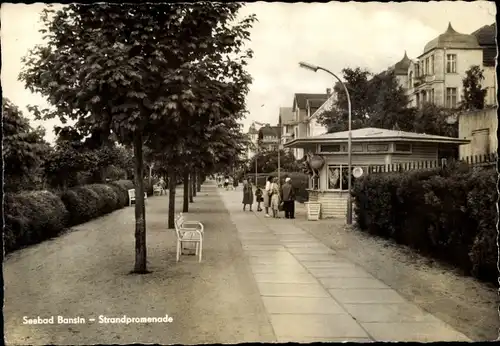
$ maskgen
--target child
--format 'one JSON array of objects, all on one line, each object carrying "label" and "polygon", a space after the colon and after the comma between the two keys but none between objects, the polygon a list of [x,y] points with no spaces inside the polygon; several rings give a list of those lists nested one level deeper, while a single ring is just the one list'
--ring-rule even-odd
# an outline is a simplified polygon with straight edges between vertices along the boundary
[{"label": "child", "polygon": [[256,199],[257,203],[257,210],[258,212],[262,211],[260,204],[262,201],[263,203],[263,193],[261,188],[259,187],[258,186],[255,192]]}]

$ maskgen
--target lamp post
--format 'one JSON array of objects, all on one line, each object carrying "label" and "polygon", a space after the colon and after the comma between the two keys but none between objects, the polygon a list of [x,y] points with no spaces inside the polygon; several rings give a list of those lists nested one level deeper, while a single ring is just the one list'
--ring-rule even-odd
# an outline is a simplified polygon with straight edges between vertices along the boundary
[{"label": "lamp post", "polygon": [[347,224],[350,225],[352,224],[352,200],[351,196],[352,180],[352,137],[351,130],[352,124],[351,109],[351,104],[350,95],[346,86],[339,77],[329,70],[319,66],[314,65],[304,62],[300,62],[299,66],[317,73],[318,70],[322,70],[328,73],[338,80],[343,87],[347,97],[348,107],[348,173],[348,194],[347,217]]}]

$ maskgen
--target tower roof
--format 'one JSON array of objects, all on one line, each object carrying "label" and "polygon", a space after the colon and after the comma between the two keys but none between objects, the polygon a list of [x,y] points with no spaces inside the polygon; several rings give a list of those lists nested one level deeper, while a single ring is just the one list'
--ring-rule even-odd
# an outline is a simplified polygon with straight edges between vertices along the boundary
[{"label": "tower roof", "polygon": [[394,73],[397,75],[407,75],[408,71],[409,68],[411,64],[411,60],[408,58],[407,53],[406,51],[405,51],[403,59],[394,65]]},{"label": "tower roof", "polygon": [[452,26],[450,22],[447,30],[442,34],[437,37],[426,44],[424,50],[424,54],[434,49],[439,48],[471,49],[479,49],[480,47],[476,36],[470,34],[466,34],[458,33]]}]

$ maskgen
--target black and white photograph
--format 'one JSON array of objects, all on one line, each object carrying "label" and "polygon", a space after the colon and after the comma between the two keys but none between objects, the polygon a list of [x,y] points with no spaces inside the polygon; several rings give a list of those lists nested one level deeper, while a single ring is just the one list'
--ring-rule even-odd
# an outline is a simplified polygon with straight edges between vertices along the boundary
[{"label": "black and white photograph", "polygon": [[498,213],[498,108],[496,3],[491,1],[371,2],[192,2],[1,3],[2,97],[4,341],[6,345],[113,345],[144,344],[171,345],[270,343],[475,342],[500,340]]}]

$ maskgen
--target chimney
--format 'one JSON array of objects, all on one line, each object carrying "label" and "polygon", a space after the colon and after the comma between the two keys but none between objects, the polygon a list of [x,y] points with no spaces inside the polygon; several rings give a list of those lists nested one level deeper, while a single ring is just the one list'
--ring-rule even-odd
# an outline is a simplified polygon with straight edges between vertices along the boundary
[{"label": "chimney", "polygon": [[326,93],[329,97],[331,93],[331,88],[327,88],[326,91]]}]

